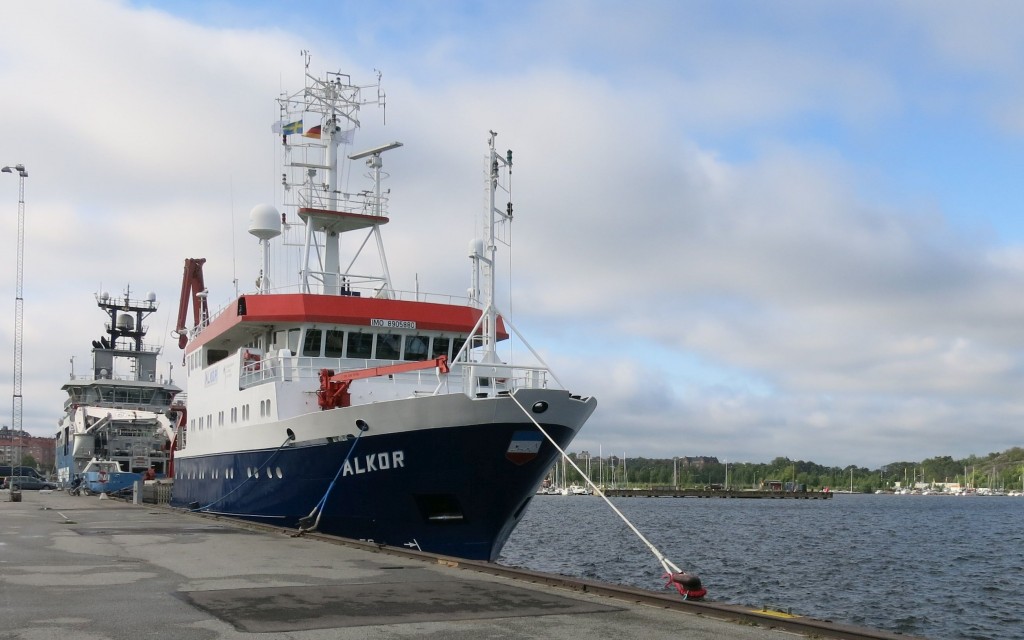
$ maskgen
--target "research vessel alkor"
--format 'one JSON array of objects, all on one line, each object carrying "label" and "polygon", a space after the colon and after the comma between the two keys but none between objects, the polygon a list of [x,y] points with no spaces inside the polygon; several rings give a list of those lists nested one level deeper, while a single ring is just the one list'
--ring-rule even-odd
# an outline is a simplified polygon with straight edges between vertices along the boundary
[{"label": "research vessel alkor", "polygon": [[[390,221],[389,189],[382,189],[384,155],[403,146],[395,142],[353,151],[361,106],[384,104],[379,82],[357,87],[346,74],[311,75],[307,56],[303,90],[279,97],[280,118],[274,129],[283,152],[281,208],[260,204],[250,212],[249,229],[262,246],[262,269],[254,292],[239,294],[218,313],[209,314],[202,259],[185,260],[177,331],[187,373],[188,417],[176,437],[173,505],[185,508],[465,558],[495,560],[555,459],[596,409],[596,399],[568,391],[495,304],[497,246],[507,244],[513,215],[509,186],[513,153],[498,153],[491,131],[481,177],[487,200],[476,238],[470,242],[471,284],[464,298],[395,289],[385,256],[381,227]],[[278,261],[287,251],[296,257],[297,283],[272,282],[271,246]],[[367,165],[366,185],[350,189],[343,179],[354,163]],[[438,259],[425,243],[424,260]]]}]

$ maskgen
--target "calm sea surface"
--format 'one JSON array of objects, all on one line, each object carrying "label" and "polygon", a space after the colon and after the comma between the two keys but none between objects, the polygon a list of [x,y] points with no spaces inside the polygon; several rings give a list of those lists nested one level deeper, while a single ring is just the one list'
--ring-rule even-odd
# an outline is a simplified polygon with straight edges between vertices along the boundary
[{"label": "calm sea surface", "polygon": [[[701,576],[709,600],[783,610],[826,620],[940,639],[1024,639],[1024,498],[837,494],[832,500],[616,498],[612,502],[669,559],[684,570]],[[659,562],[598,496],[536,496],[502,553],[501,564],[666,592]]]}]

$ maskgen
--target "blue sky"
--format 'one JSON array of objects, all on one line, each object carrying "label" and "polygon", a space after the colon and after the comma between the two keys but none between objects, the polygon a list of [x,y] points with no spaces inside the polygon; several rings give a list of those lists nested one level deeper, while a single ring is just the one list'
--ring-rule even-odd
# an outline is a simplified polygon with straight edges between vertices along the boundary
[{"label": "blue sky", "polygon": [[[839,466],[986,453],[1022,444],[1024,368],[1024,225],[1018,212],[1024,195],[1016,167],[1024,166],[1024,6],[1011,2],[645,2],[551,0],[540,2],[129,2],[55,0],[7,7],[0,29],[0,78],[5,108],[0,124],[0,164],[27,164],[25,427],[48,435],[59,414],[72,355],[81,373],[102,318],[92,307],[95,291],[152,290],[165,302],[151,324],[151,339],[166,342],[168,364],[181,359],[165,335],[173,320],[183,257],[207,256],[211,300],[227,302],[235,272],[245,287],[258,267],[243,224],[251,205],[274,200],[273,141],[266,136],[278,91],[299,86],[302,48],[312,51],[315,70],[343,70],[362,83],[382,71],[388,115],[367,114],[356,147],[397,139],[406,145],[390,159],[393,223],[384,230],[396,283],[458,294],[467,286],[463,253],[478,203],[477,168],[489,128],[516,153],[513,319],[573,391],[597,396],[601,405],[573,448],[637,456],[712,455],[731,460],[767,461],[779,455]],[[18,185],[0,179],[0,237],[11,238]],[[0,272],[0,317],[13,317],[13,269]],[[13,326],[0,326],[0,355],[12,341]],[[10,388],[10,368],[0,366],[0,388]],[[420,238],[434,238],[426,256]]]}]

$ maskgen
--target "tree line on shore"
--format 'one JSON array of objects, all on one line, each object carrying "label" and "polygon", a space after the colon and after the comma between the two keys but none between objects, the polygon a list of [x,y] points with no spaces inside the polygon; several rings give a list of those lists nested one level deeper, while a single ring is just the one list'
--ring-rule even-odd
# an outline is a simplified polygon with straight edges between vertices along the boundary
[{"label": "tree line on shore", "polygon": [[[606,487],[639,488],[659,487],[702,488],[712,486],[741,490],[762,488],[769,480],[806,487],[809,492],[825,489],[872,493],[877,490],[890,490],[897,486],[905,487],[927,483],[956,483],[963,487],[1024,490],[1024,448],[1014,447],[1000,453],[991,453],[985,456],[972,455],[963,459],[941,456],[918,461],[896,461],[875,469],[850,465],[844,467],[820,465],[814,462],[778,457],[767,463],[721,462],[713,457],[643,458],[607,456],[603,459],[581,452],[567,454],[596,483]],[[558,484],[586,484],[580,474],[566,464],[563,482],[560,466],[556,463]]]}]

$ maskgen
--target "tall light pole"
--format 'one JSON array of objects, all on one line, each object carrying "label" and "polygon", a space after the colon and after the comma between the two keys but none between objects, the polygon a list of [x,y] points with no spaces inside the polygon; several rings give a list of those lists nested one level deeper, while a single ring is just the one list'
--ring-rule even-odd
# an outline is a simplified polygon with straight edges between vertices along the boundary
[{"label": "tall light pole", "polygon": [[25,178],[29,176],[23,163],[12,166],[4,166],[0,171],[4,173],[17,173],[19,180],[16,285],[15,310],[14,383],[12,401],[12,449],[11,476],[15,475],[15,464],[21,465],[19,446],[22,429],[22,352],[23,328],[23,261],[24,239],[24,212],[25,208],[24,193]]}]

